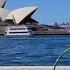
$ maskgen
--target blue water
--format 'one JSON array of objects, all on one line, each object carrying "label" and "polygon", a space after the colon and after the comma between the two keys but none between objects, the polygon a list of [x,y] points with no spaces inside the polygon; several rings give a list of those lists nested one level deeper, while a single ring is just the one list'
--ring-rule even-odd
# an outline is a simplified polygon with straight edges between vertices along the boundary
[{"label": "blue water", "polygon": [[[10,37],[0,37],[0,66],[23,66],[21,65],[26,66],[53,66],[56,60],[61,53],[66,49],[70,47],[70,36],[68,35],[69,36],[64,36],[50,35],[51,36],[46,35],[45,36],[41,36],[27,37],[12,37],[14,38]],[[58,64],[60,66],[64,66],[62,65],[66,66],[70,66],[70,52],[69,52],[61,58]]]}]

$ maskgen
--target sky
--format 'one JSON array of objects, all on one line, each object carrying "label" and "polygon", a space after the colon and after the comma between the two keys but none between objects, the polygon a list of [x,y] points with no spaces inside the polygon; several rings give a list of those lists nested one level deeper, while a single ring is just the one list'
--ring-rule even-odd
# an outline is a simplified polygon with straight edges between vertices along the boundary
[{"label": "sky", "polygon": [[70,0],[7,0],[7,2],[5,8],[10,9],[8,10],[13,10],[19,8],[21,8],[29,6],[38,6],[38,10],[36,11],[32,17],[38,21],[42,24],[53,24],[54,22],[58,22],[59,24],[63,22],[69,22],[70,24]]}]

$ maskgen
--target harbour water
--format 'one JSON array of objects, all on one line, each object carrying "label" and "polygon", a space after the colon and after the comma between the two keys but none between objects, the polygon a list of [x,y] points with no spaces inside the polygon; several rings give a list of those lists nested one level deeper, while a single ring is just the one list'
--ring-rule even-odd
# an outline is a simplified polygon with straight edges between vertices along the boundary
[{"label": "harbour water", "polygon": [[[46,36],[41,36],[25,37],[0,37],[0,66],[53,66],[56,60],[61,53],[66,49],[70,47],[70,35],[44,35]],[[69,52],[61,58],[58,64],[58,66],[70,66],[70,52]]]}]

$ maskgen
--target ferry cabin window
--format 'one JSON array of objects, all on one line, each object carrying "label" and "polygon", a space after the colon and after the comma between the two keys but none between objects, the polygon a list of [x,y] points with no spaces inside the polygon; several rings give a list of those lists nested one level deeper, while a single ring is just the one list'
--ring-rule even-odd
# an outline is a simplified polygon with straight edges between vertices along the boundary
[{"label": "ferry cabin window", "polygon": [[27,32],[9,32],[10,34],[14,33],[12,34],[17,33],[29,33]]},{"label": "ferry cabin window", "polygon": [[25,28],[12,28],[9,30],[25,30]]}]

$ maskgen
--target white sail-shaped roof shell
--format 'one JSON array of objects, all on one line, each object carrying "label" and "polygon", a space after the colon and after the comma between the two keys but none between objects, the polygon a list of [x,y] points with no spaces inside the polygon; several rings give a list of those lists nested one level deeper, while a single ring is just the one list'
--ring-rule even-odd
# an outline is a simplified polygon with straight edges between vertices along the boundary
[{"label": "white sail-shaped roof shell", "polygon": [[7,18],[5,19],[13,19],[14,18],[17,24],[18,24],[30,14],[35,10],[38,8],[36,7],[26,7],[22,8],[14,10],[8,14]]},{"label": "white sail-shaped roof shell", "polygon": [[7,0],[0,0],[0,7],[1,9]]},{"label": "white sail-shaped roof shell", "polygon": [[6,20],[5,19],[8,15],[9,14],[9,10],[8,10],[1,8],[0,9],[0,17],[2,20]]}]

